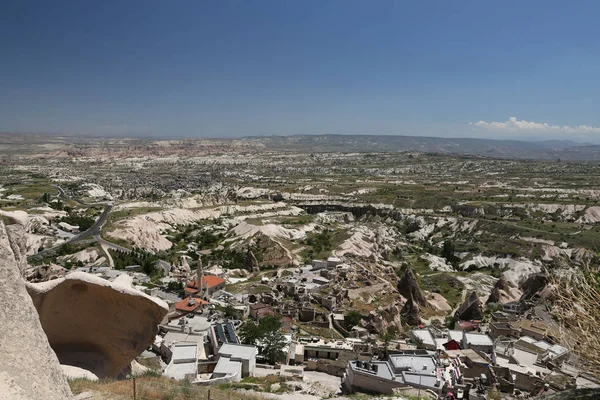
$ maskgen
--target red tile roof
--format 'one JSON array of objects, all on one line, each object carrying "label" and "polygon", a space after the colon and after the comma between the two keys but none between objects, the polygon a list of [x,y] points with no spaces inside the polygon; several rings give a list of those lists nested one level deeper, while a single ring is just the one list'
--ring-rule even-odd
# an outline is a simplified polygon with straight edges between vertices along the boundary
[{"label": "red tile roof", "polygon": [[[203,305],[207,305],[210,303],[202,299],[189,297],[185,299],[178,302],[175,306],[176,310],[180,311],[191,312],[195,310],[199,307]],[[194,300],[194,304],[190,306],[190,300]]]},{"label": "red tile roof", "polygon": [[[226,282],[225,279],[212,275],[207,275],[202,277],[202,283],[201,287],[204,288],[208,285],[209,289],[211,289],[217,286]],[[194,281],[189,282],[187,286],[189,288],[197,289],[196,290],[197,293],[198,289],[198,285],[197,280],[192,280]]]}]

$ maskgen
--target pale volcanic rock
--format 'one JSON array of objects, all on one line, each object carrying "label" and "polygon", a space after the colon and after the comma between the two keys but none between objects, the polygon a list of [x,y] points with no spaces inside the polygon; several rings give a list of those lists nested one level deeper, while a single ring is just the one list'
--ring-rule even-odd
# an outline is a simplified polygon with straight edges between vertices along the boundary
[{"label": "pale volcanic rock", "polygon": [[579,223],[595,223],[600,222],[600,206],[591,206],[586,209],[584,215],[576,221]]},{"label": "pale volcanic rock", "polygon": [[375,232],[365,226],[357,226],[353,231],[352,235],[347,239],[333,252],[335,256],[341,257],[351,255],[359,257],[371,257],[375,251]]},{"label": "pale volcanic rock", "polygon": [[523,258],[514,259],[509,257],[491,257],[478,255],[469,260],[461,263],[460,268],[464,270],[470,267],[481,268],[486,268],[486,267],[499,269],[504,271],[503,275],[505,279],[518,285],[527,279],[531,275],[538,273],[542,270],[542,263],[538,260],[533,260],[533,261]]},{"label": "pale volcanic rock", "polygon": [[161,231],[171,227],[167,224],[158,224],[151,220],[140,218],[135,218],[122,221],[116,224],[117,229],[107,232],[107,235],[114,238],[133,241],[135,246],[149,251],[161,251],[171,249],[172,243],[162,235]]},{"label": "pale volcanic rock", "polygon": [[447,301],[441,294],[437,293],[428,293],[426,297],[427,301],[431,308],[440,311],[444,312],[448,312],[452,310],[452,308]]},{"label": "pale volcanic rock", "polygon": [[0,351],[2,355],[0,362],[0,399],[29,400],[62,400],[71,398],[71,392],[56,355],[49,344],[32,301],[26,289],[24,281],[21,276],[23,265],[25,256],[23,243],[19,244],[9,237],[4,221],[0,220],[0,288],[0,327]]},{"label": "pale volcanic rock", "polygon": [[172,208],[161,211],[152,212],[136,216],[119,221],[115,224],[115,228],[106,233],[112,237],[133,242],[135,246],[152,252],[168,250],[172,247],[172,243],[166,238],[164,232],[171,230],[176,225],[186,225],[200,220],[213,219],[240,214],[244,214],[233,218],[230,222],[235,225],[239,225],[237,235],[248,237],[260,232],[270,236],[280,236],[287,239],[303,238],[307,232],[314,229],[314,225],[310,224],[298,229],[287,229],[278,225],[270,224],[263,226],[257,226],[244,223],[245,218],[263,218],[287,215],[298,215],[304,212],[301,208],[289,207],[286,203],[266,203],[246,205],[230,205],[201,209]]},{"label": "pale volcanic rock", "polygon": [[61,365],[64,374],[69,380],[76,379],[84,379],[92,381],[97,381],[100,379],[96,375],[89,371],[82,368],[77,367],[69,365]]},{"label": "pale volcanic rock", "polygon": [[42,282],[59,278],[64,276],[68,273],[66,269],[59,265],[53,264],[43,265],[31,268],[25,271],[25,277],[27,281],[32,282]]},{"label": "pale volcanic rock", "polygon": [[158,330],[157,326],[168,312],[168,305],[161,300],[147,295],[133,288],[130,277],[122,275],[113,282],[82,272],[75,272],[65,277],[42,283],[29,283],[27,287],[39,314],[40,320],[50,343],[62,364],[72,365],[88,370],[100,378],[115,378],[138,355],[151,344]]},{"label": "pale volcanic rock", "polygon": [[419,257],[426,260],[429,262],[429,266],[432,271],[436,271],[453,272],[454,268],[447,263],[446,259],[432,254],[427,253]]},{"label": "pale volcanic rock", "polygon": [[70,255],[64,256],[58,258],[59,261],[66,261],[77,262],[90,263],[94,262],[100,258],[100,255],[97,249],[84,249],[80,251]]},{"label": "pale volcanic rock", "polygon": [[248,238],[260,233],[272,237],[277,237],[289,240],[296,240],[306,238],[306,233],[315,230],[316,226],[314,223],[309,224],[296,228],[290,229],[276,224],[256,225],[242,222],[232,230],[235,235],[244,238]]}]

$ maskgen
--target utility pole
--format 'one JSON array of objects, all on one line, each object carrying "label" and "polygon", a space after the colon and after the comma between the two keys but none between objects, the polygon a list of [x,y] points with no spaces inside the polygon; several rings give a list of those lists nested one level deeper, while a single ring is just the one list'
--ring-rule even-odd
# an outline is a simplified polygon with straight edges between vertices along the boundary
[{"label": "utility pole", "polygon": [[132,379],[133,381],[133,400],[136,400],[136,379],[134,375]]}]

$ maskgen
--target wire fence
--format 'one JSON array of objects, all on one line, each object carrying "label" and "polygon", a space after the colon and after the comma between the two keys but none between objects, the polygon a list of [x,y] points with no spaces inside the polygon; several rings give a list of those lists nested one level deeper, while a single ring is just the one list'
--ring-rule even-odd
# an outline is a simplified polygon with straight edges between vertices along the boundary
[{"label": "wire fence", "polygon": [[179,384],[180,381],[164,382],[149,382],[142,379],[130,378],[131,386],[131,398],[135,400],[229,400],[233,399],[248,400],[258,400],[264,398],[258,393],[244,393],[244,390],[234,389],[228,388],[228,384],[223,384],[221,390],[212,386],[198,386],[191,383],[185,384]]}]

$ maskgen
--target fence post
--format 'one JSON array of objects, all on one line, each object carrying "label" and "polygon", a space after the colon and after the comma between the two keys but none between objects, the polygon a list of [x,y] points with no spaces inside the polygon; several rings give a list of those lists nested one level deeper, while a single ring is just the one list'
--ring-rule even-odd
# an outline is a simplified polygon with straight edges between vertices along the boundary
[{"label": "fence post", "polygon": [[209,388],[208,391],[208,400],[211,400],[211,392]]},{"label": "fence post", "polygon": [[134,375],[133,380],[133,400],[136,400],[136,380]]}]

